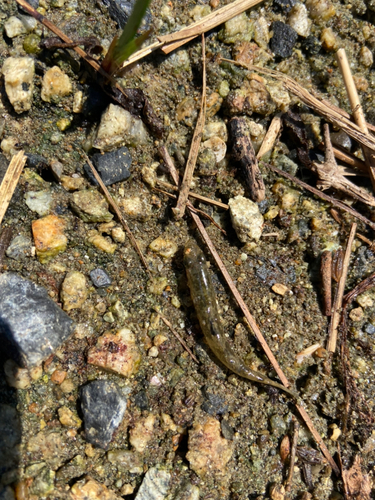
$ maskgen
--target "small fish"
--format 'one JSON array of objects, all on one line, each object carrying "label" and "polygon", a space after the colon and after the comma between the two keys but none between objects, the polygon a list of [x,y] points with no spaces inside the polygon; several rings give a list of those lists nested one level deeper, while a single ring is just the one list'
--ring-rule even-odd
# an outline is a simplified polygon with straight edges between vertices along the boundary
[{"label": "small fish", "polygon": [[297,400],[297,395],[290,390],[279,383],[275,382],[259,372],[248,368],[232,349],[225,336],[212,283],[204,255],[198,246],[194,241],[189,241],[185,247],[184,254],[184,263],[192,299],[202,331],[208,345],[217,358],[228,368],[233,372],[242,377],[253,381],[269,385],[284,391]]}]

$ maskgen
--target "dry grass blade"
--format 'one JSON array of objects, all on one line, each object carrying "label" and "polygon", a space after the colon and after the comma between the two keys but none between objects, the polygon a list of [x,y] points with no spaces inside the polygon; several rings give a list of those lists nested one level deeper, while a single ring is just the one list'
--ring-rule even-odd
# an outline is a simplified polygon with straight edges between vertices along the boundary
[{"label": "dry grass blade", "polygon": [[101,188],[108,202],[111,206],[115,212],[119,220],[123,226],[133,246],[140,258],[148,274],[151,275],[147,262],[137,242],[125,220],[122,215],[119,208],[107,189],[92,163],[89,158],[85,152],[83,152],[87,162],[94,176]]},{"label": "dry grass blade", "polygon": [[338,329],[340,318],[345,285],[349,266],[349,262],[351,253],[352,246],[357,228],[357,224],[353,223],[351,227],[350,233],[348,239],[342,267],[342,273],[338,285],[336,292],[335,297],[329,329],[329,336],[327,346],[327,350],[331,352],[335,352],[337,343],[337,337]]},{"label": "dry grass blade", "polygon": [[288,476],[285,482],[285,488],[288,493],[291,489],[292,482],[293,478],[296,453],[297,446],[299,433],[299,424],[296,418],[293,415],[293,437],[290,458],[289,469]]},{"label": "dry grass blade", "polygon": [[[361,160],[353,155],[347,152],[341,150],[337,148],[333,147],[333,151],[336,159],[337,159],[345,163],[354,169],[359,170],[361,173],[353,171],[355,175],[369,175],[368,170],[365,163]],[[342,175],[347,175],[346,173]]]},{"label": "dry grass blade", "polygon": [[297,178],[291,175],[286,172],[279,169],[268,163],[264,163],[269,169],[281,176],[288,179],[298,185],[309,191],[314,194],[318,197],[330,203],[334,206],[339,208],[351,214],[352,216],[366,224],[375,230],[375,223],[374,223],[352,208],[344,203],[329,196],[323,193],[319,190],[311,186]]},{"label": "dry grass blade", "polygon": [[272,120],[270,125],[264,138],[260,148],[257,154],[257,159],[261,159],[266,153],[272,150],[281,130],[282,121],[280,116],[275,116]]},{"label": "dry grass blade", "polygon": [[[213,199],[195,193],[190,191],[188,196],[201,202],[209,205],[216,206],[223,209],[228,210],[229,206],[228,205]],[[179,191],[179,189],[175,186],[163,181],[158,180],[156,181],[158,185],[158,186],[175,191]]]},{"label": "dry grass blade", "polygon": [[200,111],[194,132],[189,153],[181,186],[180,192],[176,206],[173,211],[176,218],[181,218],[184,216],[191,184],[201,142],[205,119],[206,103],[206,68],[204,35],[202,35],[202,53],[203,75],[203,83],[201,105]]},{"label": "dry grass blade", "polygon": [[4,177],[1,183],[0,188],[0,225],[2,221],[12,197],[27,159],[22,150],[14,156],[10,162]]}]

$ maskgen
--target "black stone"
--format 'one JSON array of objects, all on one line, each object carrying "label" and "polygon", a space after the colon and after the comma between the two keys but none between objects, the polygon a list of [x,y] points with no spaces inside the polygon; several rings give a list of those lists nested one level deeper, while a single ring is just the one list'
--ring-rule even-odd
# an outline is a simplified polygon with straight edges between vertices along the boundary
[{"label": "black stone", "polygon": [[8,355],[21,366],[28,367],[37,365],[52,354],[71,334],[74,328],[72,319],[54,302],[50,299],[46,290],[30,281],[12,273],[5,273],[0,276],[0,336],[4,348],[8,351]]},{"label": "black stone", "polygon": [[103,269],[98,268],[93,270],[90,273],[90,277],[95,287],[99,288],[104,287],[110,286],[112,282],[111,278],[110,277]]},{"label": "black stone", "polygon": [[302,41],[302,48],[310,55],[315,55],[320,52],[321,47],[321,43],[318,38],[312,35],[309,35],[306,39]]},{"label": "black stone", "polygon": [[[93,155],[91,159],[94,165],[106,186],[125,180],[131,175],[129,170],[131,166],[132,158],[129,151],[125,146],[115,151],[109,153],[103,154],[98,153]],[[99,185],[93,175],[89,166],[85,164],[84,169],[87,176],[94,185]]]},{"label": "black stone", "polygon": [[273,4],[274,10],[278,10],[284,12],[284,13],[288,13],[296,3],[296,0],[274,0]]},{"label": "black stone", "polygon": [[223,414],[227,411],[228,407],[225,403],[225,399],[216,394],[211,393],[204,389],[203,391],[206,401],[201,405],[202,410],[211,415]]},{"label": "black stone", "polygon": [[47,159],[41,155],[38,154],[26,153],[26,165],[31,168],[38,169],[42,169],[49,166],[49,163]]},{"label": "black stone", "polygon": [[149,401],[146,392],[143,390],[136,394],[134,398],[134,402],[139,409],[144,410],[148,410],[149,408]]},{"label": "black stone", "polygon": [[84,102],[82,112],[83,116],[88,119],[93,117],[96,121],[99,114],[100,115],[108,105],[110,101],[107,95],[101,90],[97,88],[90,86],[87,94],[87,98]]},{"label": "black stone", "polygon": [[290,57],[292,54],[293,48],[296,43],[298,38],[298,34],[293,28],[286,24],[280,21],[274,21],[272,25],[273,36],[270,41],[270,47],[272,52],[277,56],[283,58]]},{"label": "black stone", "polygon": [[[116,21],[121,28],[125,28],[124,27],[132,11],[135,0],[103,0],[103,2],[108,8],[109,14],[112,19]],[[151,28],[152,18],[151,12],[148,8],[144,17],[141,24],[140,31],[145,31]]]},{"label": "black stone", "polygon": [[106,450],[112,439],[114,433],[122,421],[128,401],[116,383],[106,380],[96,380],[80,388],[81,406],[85,428],[85,437],[87,441],[94,445]]},{"label": "black stone", "polygon": [[226,420],[222,420],[221,423],[221,431],[224,438],[228,440],[233,440],[234,436],[234,431],[231,426],[230,426]]}]

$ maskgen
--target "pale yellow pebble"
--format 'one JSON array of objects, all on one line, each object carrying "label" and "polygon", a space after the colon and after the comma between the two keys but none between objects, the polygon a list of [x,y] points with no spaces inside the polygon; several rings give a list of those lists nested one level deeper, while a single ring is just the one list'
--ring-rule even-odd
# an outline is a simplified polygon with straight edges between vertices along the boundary
[{"label": "pale yellow pebble", "polygon": [[81,427],[83,421],[68,408],[66,407],[60,407],[58,410],[59,420],[62,425],[69,427],[77,428]]},{"label": "pale yellow pebble", "polygon": [[154,338],[153,340],[154,346],[158,347],[168,340],[168,337],[165,336],[161,334],[157,334]]},{"label": "pale yellow pebble", "polygon": [[362,307],[358,307],[353,309],[352,309],[350,313],[349,314],[350,319],[354,321],[360,321],[363,319],[363,315],[364,315]]},{"label": "pale yellow pebble", "polygon": [[264,219],[268,220],[272,220],[276,218],[279,212],[279,207],[277,206],[271,206],[268,211],[264,214]]},{"label": "pale yellow pebble", "polygon": [[117,243],[124,243],[126,238],[126,235],[124,230],[120,227],[116,227],[112,229],[111,234],[113,240]]},{"label": "pale yellow pebble", "polygon": [[342,432],[339,427],[335,424],[333,424],[329,426],[329,427],[331,431],[330,440],[335,441],[337,441],[340,436],[341,436]]},{"label": "pale yellow pebble", "polygon": [[95,232],[93,232],[97,234],[91,234],[94,233],[90,231],[91,235],[87,238],[88,243],[94,246],[100,250],[106,253],[113,254],[116,250],[117,249],[117,245],[113,243],[112,243],[106,238],[99,234],[100,233]]},{"label": "pale yellow pebble", "polygon": [[179,308],[181,307],[181,303],[179,299],[176,295],[175,295],[171,297],[171,303],[174,307]]},{"label": "pale yellow pebble", "polygon": [[289,290],[287,286],[283,284],[277,283],[271,287],[274,292],[279,295],[284,296]]}]

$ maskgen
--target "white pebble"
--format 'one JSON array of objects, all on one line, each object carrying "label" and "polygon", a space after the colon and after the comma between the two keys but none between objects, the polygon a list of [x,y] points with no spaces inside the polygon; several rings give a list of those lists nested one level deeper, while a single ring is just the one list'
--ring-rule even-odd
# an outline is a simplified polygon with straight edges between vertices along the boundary
[{"label": "white pebble", "polygon": [[4,76],[5,88],[9,100],[17,113],[21,113],[27,111],[31,108],[33,91],[34,86],[33,83],[34,72],[35,72],[34,60],[29,57],[10,57],[5,60],[2,68],[2,72]]},{"label": "white pebble", "polygon": [[5,23],[4,25],[4,29],[6,34],[9,38],[14,38],[21,35],[26,33],[27,31],[25,26],[19,18],[15,16],[11,16]]},{"label": "white pebble", "polygon": [[263,218],[260,212],[257,204],[246,198],[240,195],[239,195],[234,198],[230,199],[228,203],[231,216],[232,223],[238,238],[241,242],[245,243],[259,240],[261,236],[263,227]]},{"label": "white pebble", "polygon": [[307,9],[304,4],[298,3],[291,10],[288,17],[288,23],[299,35],[303,37],[307,37],[310,33],[312,22],[309,18]]}]

